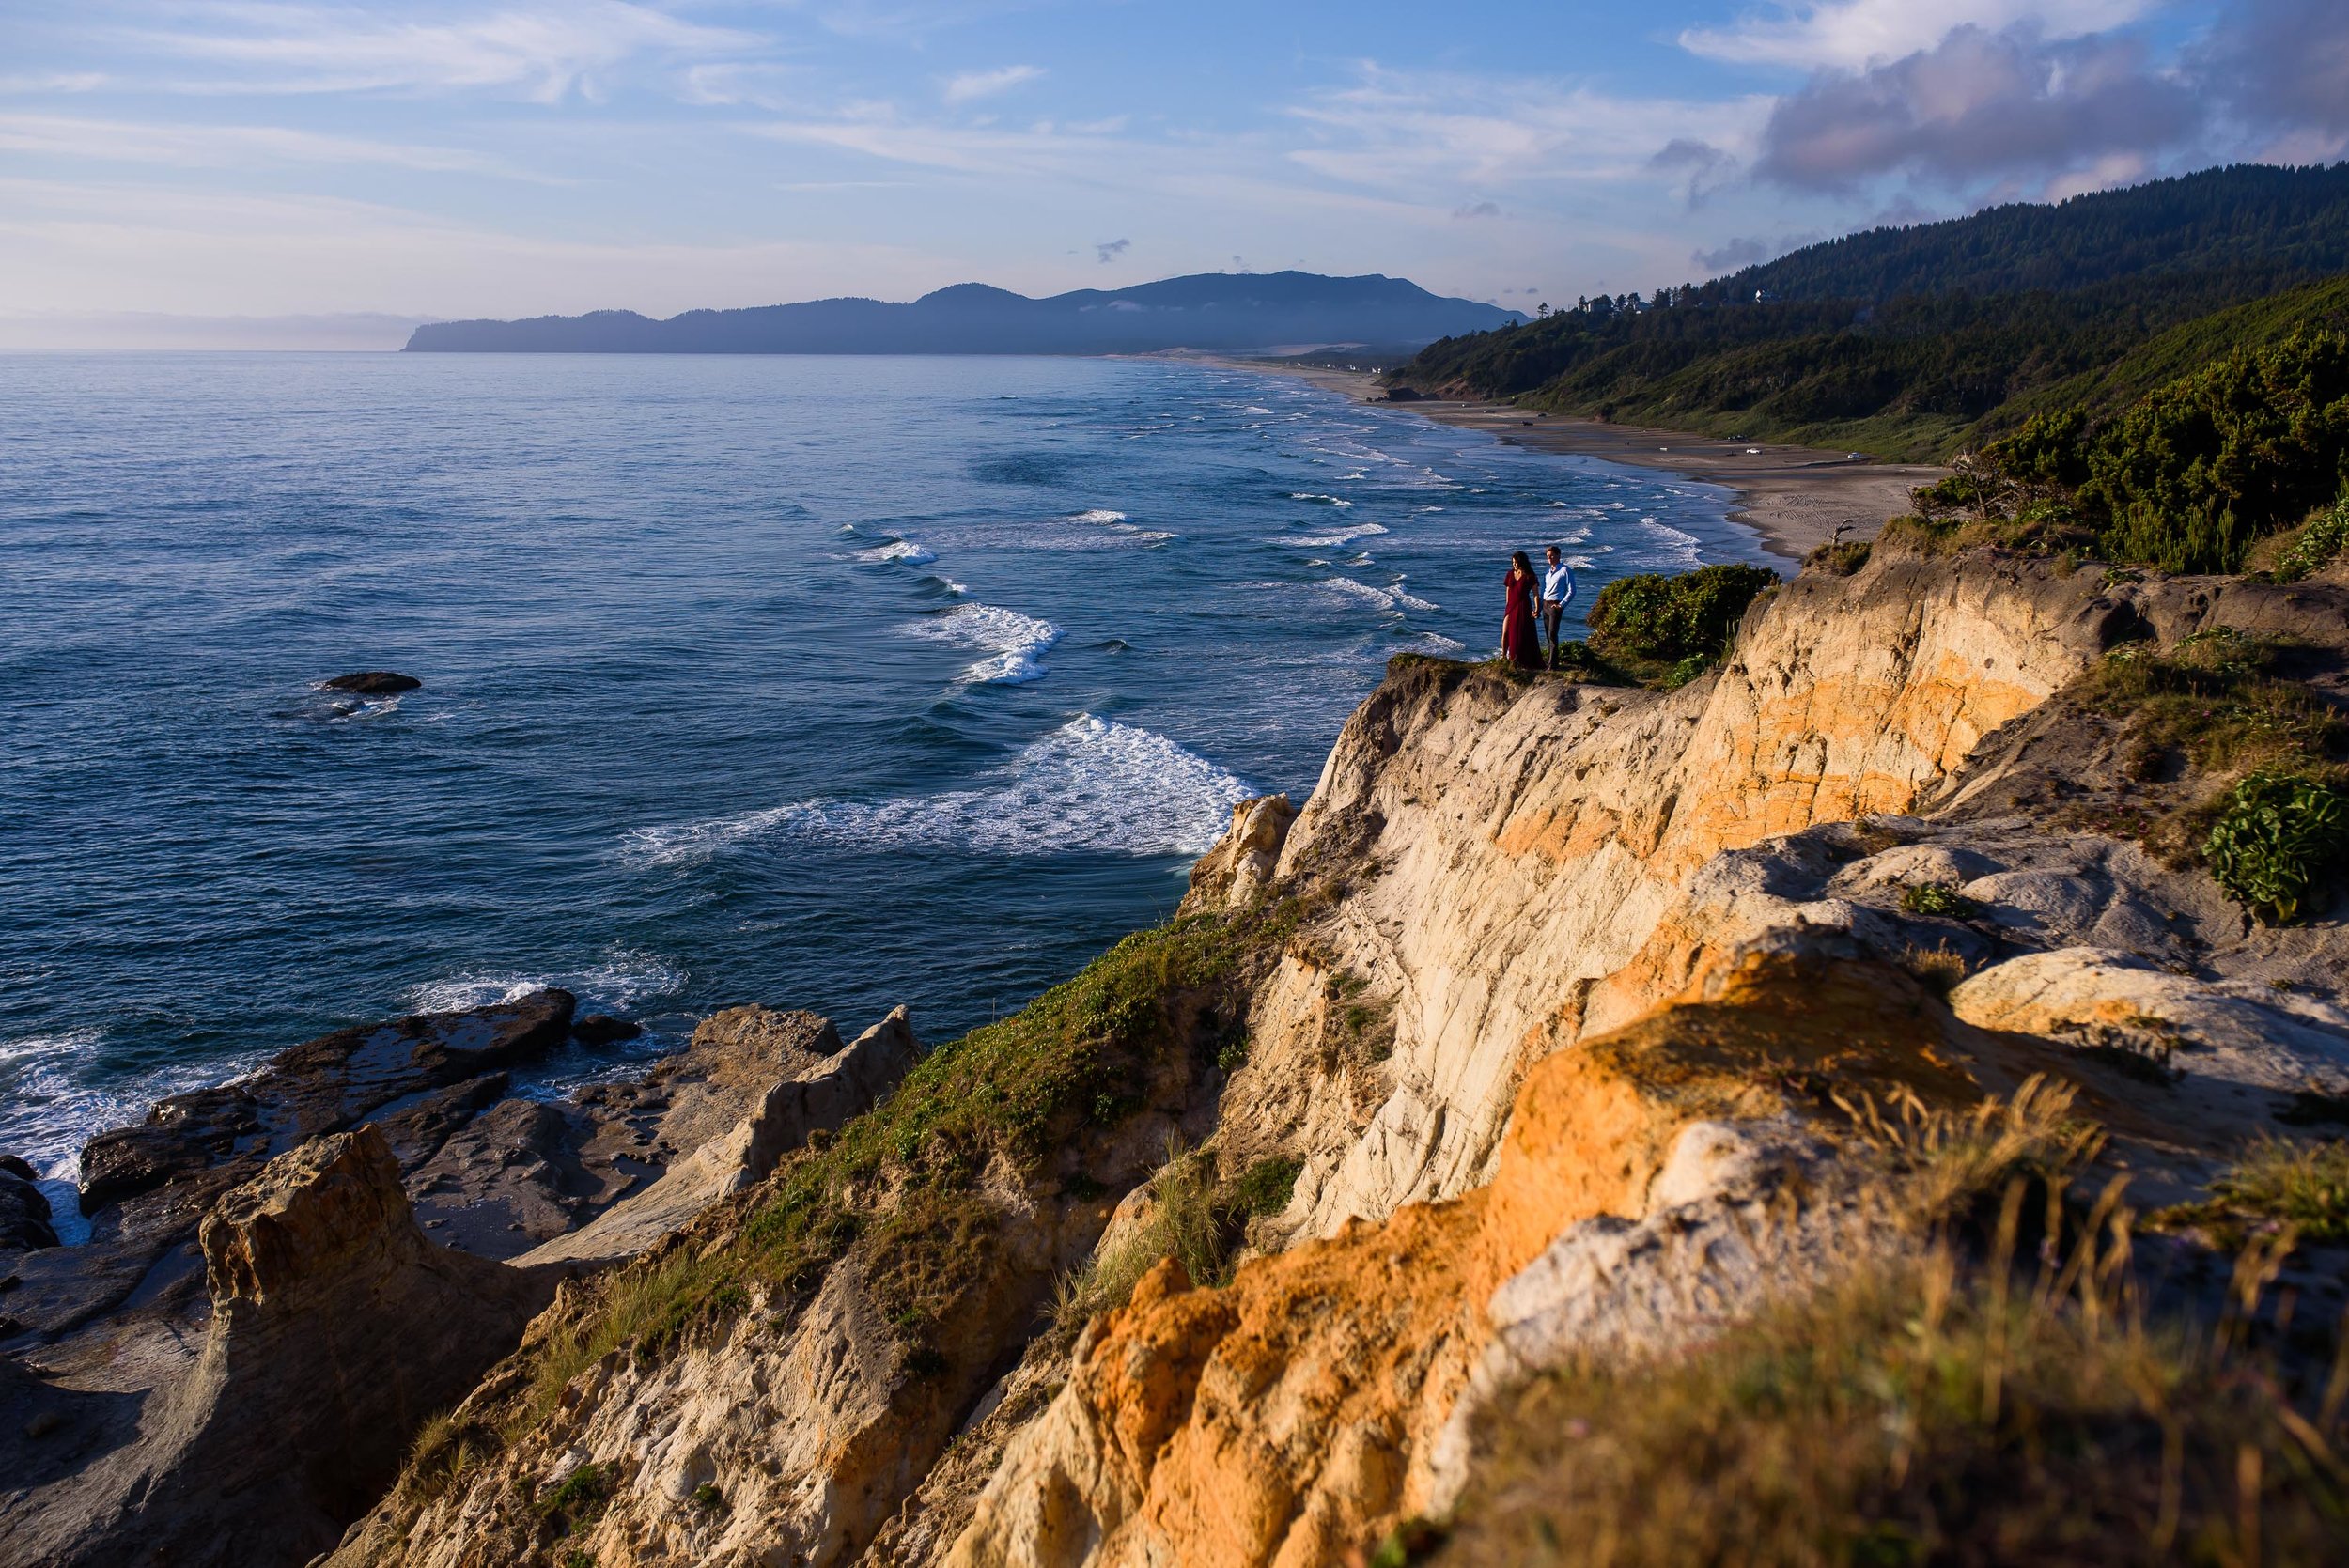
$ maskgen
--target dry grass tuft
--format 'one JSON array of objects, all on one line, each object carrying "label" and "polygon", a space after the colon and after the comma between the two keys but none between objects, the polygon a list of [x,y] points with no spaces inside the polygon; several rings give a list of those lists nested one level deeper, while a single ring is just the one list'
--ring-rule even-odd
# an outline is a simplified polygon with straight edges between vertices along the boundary
[{"label": "dry grass tuft", "polygon": [[[1478,1435],[1485,1457],[1451,1519],[1382,1546],[1386,1560],[1481,1564],[1530,1562],[1652,1568],[1693,1562],[1789,1568],[1922,1563],[2290,1564],[2336,1561],[2349,1532],[2349,1469],[2341,1452],[2349,1393],[2349,1338],[2340,1342],[2331,1374],[2299,1391],[2246,1352],[2247,1332],[2291,1237],[2256,1238],[2239,1261],[2226,1315],[2216,1326],[2148,1325],[2132,1281],[2132,1218],[2117,1178],[2085,1206],[2066,1201],[2065,1186],[2096,1153],[2101,1133],[2073,1118],[2072,1091],[2034,1078],[2011,1098],[1965,1112],[1932,1111],[1910,1096],[1846,1106],[1862,1145],[1876,1151],[1902,1208],[1933,1225],[1935,1238],[1918,1250],[1865,1264],[1827,1290],[1781,1302],[1693,1353],[1642,1361],[1588,1359],[1531,1381],[1486,1412]],[[2349,1157],[2331,1145],[2260,1151],[2229,1179],[2229,1190],[2281,1210],[2340,1216],[2349,1207]],[[1970,1252],[1955,1221],[1989,1206],[1997,1216],[1985,1250]],[[2033,1194],[2045,1199],[2044,1231],[2026,1232]]]}]

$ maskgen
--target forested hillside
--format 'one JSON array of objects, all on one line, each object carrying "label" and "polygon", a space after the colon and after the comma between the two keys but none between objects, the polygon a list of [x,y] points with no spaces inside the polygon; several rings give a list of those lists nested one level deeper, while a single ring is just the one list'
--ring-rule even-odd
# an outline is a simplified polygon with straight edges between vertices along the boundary
[{"label": "forested hillside", "polygon": [[1579,303],[1531,324],[1437,342],[1392,378],[1405,385],[1519,399],[1559,411],[1730,435],[1839,445],[1887,457],[1940,458],[2016,427],[2032,412],[2050,406],[2113,408],[2236,342],[2273,342],[2298,327],[2339,318],[2342,289],[2305,286],[2349,271],[2349,163],[2321,169],[2228,168],[2044,207],[2011,206],[1940,224],[1870,232],[1818,245],[1712,282]]}]

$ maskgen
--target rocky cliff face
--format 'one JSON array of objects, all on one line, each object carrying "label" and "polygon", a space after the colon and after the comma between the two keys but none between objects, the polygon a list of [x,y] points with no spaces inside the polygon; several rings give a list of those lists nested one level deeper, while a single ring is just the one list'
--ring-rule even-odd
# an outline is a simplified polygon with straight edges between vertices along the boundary
[{"label": "rocky cliff face", "polygon": [[572,999],[555,991],[467,1013],[423,1016],[347,1031],[288,1051],[240,1083],[166,1100],[139,1126],[100,1136],[84,1155],[94,1242],[69,1250],[28,1221],[9,1231],[0,1270],[0,1556],[31,1563],[307,1561],[379,1498],[428,1420],[463,1397],[568,1280],[636,1255],[770,1171],[786,1153],[851,1119],[896,1083],[920,1054],[903,1008],[846,1047],[826,1018],[752,1006],[726,1010],[642,1076],[554,1102],[508,1096],[509,1072],[567,1045]]},{"label": "rocky cliff face", "polygon": [[[1310,800],[1245,803],[1170,928],[1134,938],[1022,1014],[931,1055],[867,1115],[912,1053],[885,1029],[800,1068],[739,1126],[716,1176],[685,1159],[612,1215],[519,1261],[637,1256],[563,1291],[334,1552],[338,1568],[388,1564],[1309,1564],[1350,1562],[1404,1522],[1472,1498],[1529,1378],[1703,1344],[1863,1265],[1944,1255],[1940,1225],[2018,1169],[2126,1177],[2140,1203],[2197,1201],[2249,1137],[2349,1105],[2349,938],[2336,914],[2290,929],[2255,922],[2180,849],[2180,833],[2245,761],[2149,723],[2113,672],[2250,635],[2289,653],[2290,690],[2257,710],[2322,737],[2349,688],[2349,590],[2154,579],[1985,553],[1935,560],[1883,549],[1855,576],[1805,575],[1758,603],[1720,666],[1675,692],[1598,686],[1407,659],[1346,725]],[[2313,1324],[2338,1320],[2349,1258],[2316,1248],[2263,1263]],[[2227,1265],[2183,1242],[2177,1292],[2226,1287]]]}]

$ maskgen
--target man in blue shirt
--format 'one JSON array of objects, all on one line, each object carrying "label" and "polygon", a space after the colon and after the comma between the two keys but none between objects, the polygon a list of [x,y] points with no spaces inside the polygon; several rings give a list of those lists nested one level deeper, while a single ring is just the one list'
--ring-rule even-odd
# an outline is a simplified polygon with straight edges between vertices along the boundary
[{"label": "man in blue shirt", "polygon": [[1549,669],[1560,669],[1561,623],[1564,608],[1574,596],[1575,584],[1570,567],[1563,563],[1560,548],[1554,545],[1547,548],[1545,568],[1541,575],[1541,598],[1539,621],[1549,646]]}]

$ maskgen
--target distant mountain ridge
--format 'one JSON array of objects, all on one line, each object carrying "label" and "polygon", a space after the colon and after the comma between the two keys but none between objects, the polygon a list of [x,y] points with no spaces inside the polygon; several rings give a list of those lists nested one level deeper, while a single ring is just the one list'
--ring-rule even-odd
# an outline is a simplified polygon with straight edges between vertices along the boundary
[{"label": "distant mountain ridge", "polygon": [[1344,278],[1293,272],[1192,274],[1114,290],[1086,289],[1036,299],[973,282],[941,288],[906,304],[847,297],[745,309],[692,311],[662,320],[624,310],[507,321],[481,320],[432,323],[414,330],[405,352],[1099,354],[1181,349],[1240,352],[1296,344],[1361,343],[1414,347],[1446,336],[1486,331],[1524,321],[1523,314],[1474,301],[1437,296],[1407,280],[1375,274]]}]

